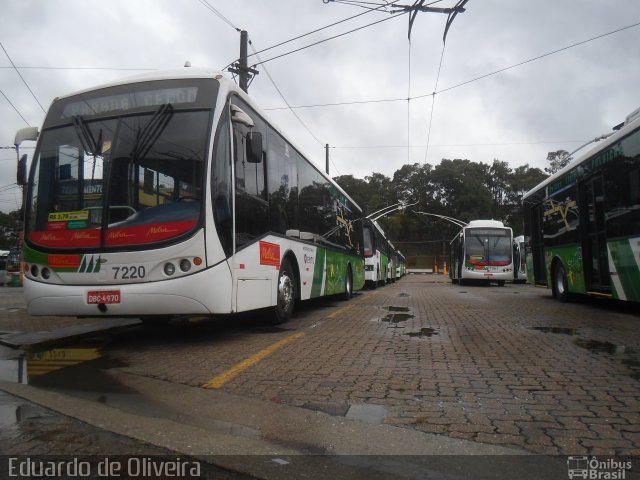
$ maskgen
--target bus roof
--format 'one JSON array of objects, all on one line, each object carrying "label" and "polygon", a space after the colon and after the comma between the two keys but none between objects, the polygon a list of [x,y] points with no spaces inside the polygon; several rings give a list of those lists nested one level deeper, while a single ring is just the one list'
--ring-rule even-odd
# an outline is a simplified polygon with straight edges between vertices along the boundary
[{"label": "bus roof", "polygon": [[594,155],[598,151],[604,150],[617,142],[632,131],[640,126],[640,116],[637,110],[628,115],[622,127],[617,131],[605,139],[599,142],[572,161],[566,166],[554,174],[547,178],[523,195],[523,201],[530,196],[549,185],[557,179],[562,177],[568,172],[576,168]]},{"label": "bus roof", "polygon": [[[216,79],[225,87],[227,91],[231,91],[239,96],[256,110],[274,128],[300,153],[302,152],[280,128],[265,115],[264,111],[243,91],[230,79],[224,76],[222,72],[214,69],[208,68],[185,67],[181,68],[151,71],[114,80],[55,98],[54,102],[61,99],[119,85],[123,85],[143,82],[165,80],[194,78],[203,79]],[[333,184],[361,213],[362,209],[336,182],[305,155],[301,155],[323,176]]]},{"label": "bus roof", "polygon": [[465,228],[483,227],[486,228],[505,228],[503,222],[495,220],[471,220]]}]

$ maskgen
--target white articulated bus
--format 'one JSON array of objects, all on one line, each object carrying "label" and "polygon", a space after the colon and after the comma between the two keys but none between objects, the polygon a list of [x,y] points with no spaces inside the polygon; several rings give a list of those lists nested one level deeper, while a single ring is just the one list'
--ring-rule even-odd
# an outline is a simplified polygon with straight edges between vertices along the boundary
[{"label": "white articulated bus", "polygon": [[[173,316],[230,313],[270,307],[279,323],[291,317],[295,301],[336,293],[347,297],[364,286],[364,269],[361,210],[347,194],[300,153],[265,117],[246,94],[219,72],[187,68],[137,76],[55,99],[48,112],[39,136],[28,180],[24,248],[24,291],[30,315],[134,316],[149,320]],[[25,139],[34,140],[38,133],[23,129],[16,135],[16,144]]]},{"label": "white articulated bus", "polygon": [[450,277],[453,283],[458,283],[462,284],[469,281],[496,282],[502,286],[508,280],[513,280],[514,276],[513,269],[513,238],[512,229],[504,226],[502,222],[493,220],[475,220],[468,223],[454,238],[451,243],[450,256]]}]

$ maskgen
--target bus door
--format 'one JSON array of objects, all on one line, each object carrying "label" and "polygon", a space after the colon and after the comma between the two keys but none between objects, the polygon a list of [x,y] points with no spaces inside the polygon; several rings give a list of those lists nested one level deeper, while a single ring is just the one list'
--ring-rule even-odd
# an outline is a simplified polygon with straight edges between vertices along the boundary
[{"label": "bus door", "polygon": [[602,175],[597,175],[584,180],[580,186],[581,197],[580,201],[581,209],[581,224],[583,228],[582,243],[584,272],[587,290],[610,290],[610,280],[606,239],[604,193],[603,179]]},{"label": "bus door", "polygon": [[532,208],[530,214],[531,230],[530,246],[533,259],[533,277],[535,284],[542,285],[546,285],[547,283],[544,248],[544,235],[542,217],[543,219],[543,204],[539,203]]}]

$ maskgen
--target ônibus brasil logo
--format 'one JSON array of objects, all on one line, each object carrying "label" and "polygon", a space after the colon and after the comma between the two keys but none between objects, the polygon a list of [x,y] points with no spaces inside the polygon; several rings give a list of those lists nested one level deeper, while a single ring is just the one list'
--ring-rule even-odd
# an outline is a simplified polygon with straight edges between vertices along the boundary
[{"label": "\u00f4nibus brasil logo", "polygon": [[632,462],[613,459],[600,460],[595,456],[590,457],[586,456],[569,456],[567,460],[568,475],[570,480],[576,478],[594,480],[625,480],[627,470],[631,470],[632,466]]}]

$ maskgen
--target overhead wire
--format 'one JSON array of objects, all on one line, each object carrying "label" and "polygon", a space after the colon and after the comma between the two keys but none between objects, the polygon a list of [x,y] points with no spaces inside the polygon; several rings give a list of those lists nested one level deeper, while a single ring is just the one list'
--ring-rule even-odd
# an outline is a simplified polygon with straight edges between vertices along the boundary
[{"label": "overhead wire", "polygon": [[[412,100],[430,97],[436,94],[443,93],[477,81],[538,60],[605,37],[632,28],[640,26],[640,22],[638,22],[582,41],[548,52],[494,71],[436,91],[431,93],[417,95],[410,98]],[[408,98],[397,97],[395,98],[350,101],[340,102],[331,102],[319,104],[296,105],[289,107],[293,109],[306,108],[311,108],[365,104],[376,103],[388,103],[406,101]],[[263,109],[266,111],[283,109],[288,107],[272,107]]]},{"label": "overhead wire", "polygon": [[28,126],[30,126],[29,122],[28,122],[22,114],[1,89],[0,93],[14,110],[27,125]]},{"label": "overhead wire", "polygon": [[9,61],[20,78],[34,99],[40,107],[44,114],[46,111],[24,78],[17,67],[15,65],[13,61],[3,45],[0,41],[0,46],[9,60]]}]

